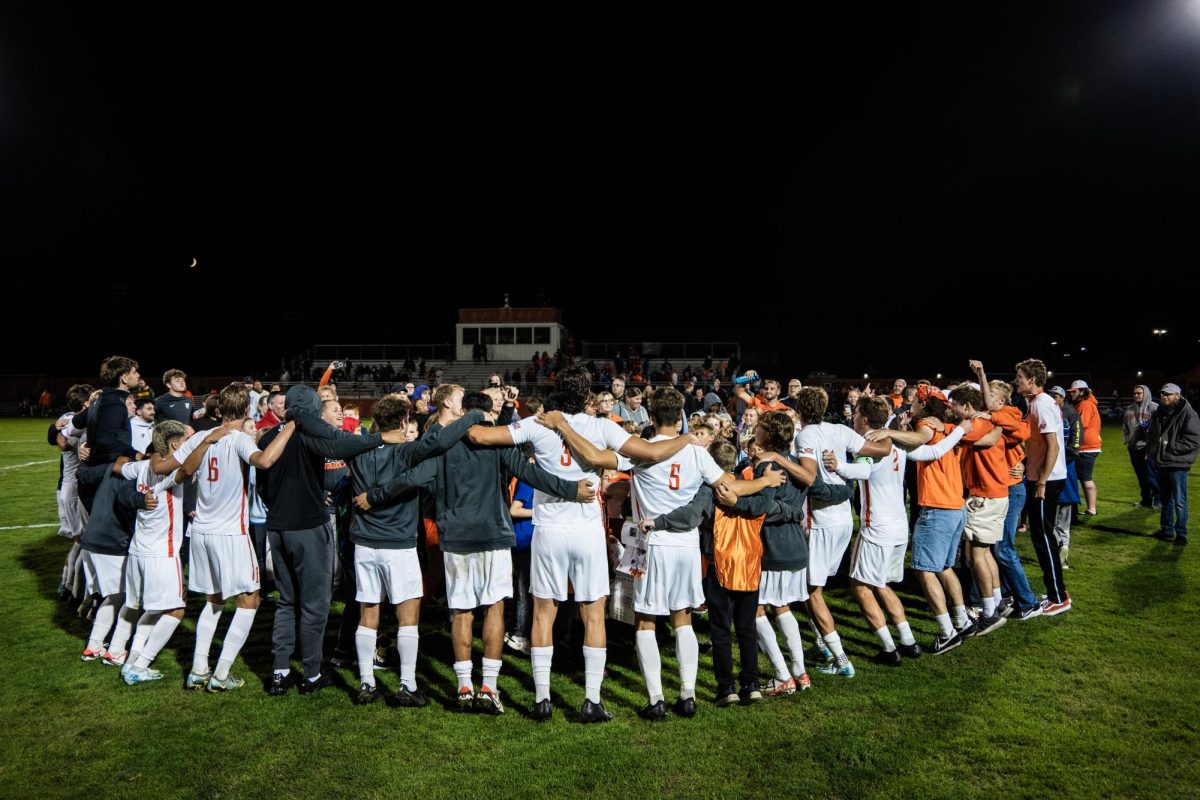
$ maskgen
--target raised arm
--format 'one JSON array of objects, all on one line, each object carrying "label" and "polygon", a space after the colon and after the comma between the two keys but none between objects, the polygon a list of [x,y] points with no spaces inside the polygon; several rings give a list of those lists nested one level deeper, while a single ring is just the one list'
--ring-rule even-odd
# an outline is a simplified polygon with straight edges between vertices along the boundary
[{"label": "raised arm", "polygon": [[976,376],[980,385],[980,389],[985,410],[991,407],[991,392],[982,362],[978,360],[969,360],[969,367]]}]

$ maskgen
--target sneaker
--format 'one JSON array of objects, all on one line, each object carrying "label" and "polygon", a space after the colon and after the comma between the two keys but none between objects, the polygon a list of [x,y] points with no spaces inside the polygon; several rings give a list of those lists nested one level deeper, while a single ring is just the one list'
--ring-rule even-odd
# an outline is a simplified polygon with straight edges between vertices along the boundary
[{"label": "sneaker", "polygon": [[922,648],[915,642],[910,645],[901,644],[897,645],[897,650],[903,658],[914,659],[920,658],[923,653]]},{"label": "sneaker", "polygon": [[551,700],[548,698],[536,702],[530,713],[531,719],[540,722],[548,721],[553,715],[554,708]]},{"label": "sneaker", "polygon": [[492,714],[497,716],[503,714],[505,710],[501,700],[500,691],[497,689],[492,689],[484,685],[476,692],[475,699],[475,708],[480,711]]},{"label": "sneaker", "polygon": [[677,699],[673,707],[673,712],[677,715],[687,718],[694,717],[697,711],[697,706],[694,698],[681,698]]},{"label": "sneaker", "polygon": [[333,681],[332,675],[328,672],[322,672],[316,679],[310,680],[306,679],[300,682],[298,688],[299,695],[308,695],[316,693],[332,685]]},{"label": "sneaker", "polygon": [[973,637],[977,631],[977,625],[975,621],[970,621],[962,627],[956,627],[956,633],[960,636],[962,640]]},{"label": "sneaker", "polygon": [[955,634],[949,637],[939,634],[935,639],[930,651],[935,655],[943,654],[963,643],[962,635],[957,631]]},{"label": "sneaker", "polygon": [[394,695],[388,699],[388,704],[394,707],[424,707],[428,705],[428,698],[419,690],[410,690],[401,685]]},{"label": "sneaker", "polygon": [[1160,541],[1171,542],[1176,538],[1174,532],[1161,529],[1152,534],[1153,538],[1160,540]]},{"label": "sneaker", "polygon": [[764,688],[765,695],[769,697],[774,697],[793,694],[797,689],[797,685],[795,679],[791,677],[784,681],[780,681],[776,678],[772,676],[767,682]]},{"label": "sneaker", "polygon": [[1032,606],[1015,612],[1015,617],[1019,620],[1025,621],[1042,615],[1043,612],[1041,604],[1036,604]]},{"label": "sneaker", "polygon": [[1069,551],[1069,547],[1065,545],[1060,547],[1059,553],[1061,566],[1064,570],[1071,569],[1068,563]]},{"label": "sneaker", "polygon": [[983,610],[981,606],[976,606],[972,605],[967,607],[966,612],[969,620],[973,621],[983,616]]},{"label": "sneaker", "polygon": [[384,695],[381,689],[376,685],[361,683],[360,690],[353,699],[355,704],[364,705],[374,703],[383,698]]},{"label": "sneaker", "polygon": [[103,658],[106,652],[103,648],[101,648],[96,650],[86,649],[82,652],[81,659],[83,661],[91,661]]},{"label": "sneaker", "polygon": [[761,701],[763,696],[760,685],[756,680],[743,686],[739,693],[739,697],[742,703],[749,704]]},{"label": "sneaker", "polygon": [[229,674],[225,680],[219,680],[214,676],[209,679],[206,686],[206,690],[211,693],[218,693],[243,687],[246,682]]},{"label": "sneaker", "polygon": [[475,694],[473,688],[466,686],[459,686],[456,696],[456,707],[461,711],[470,711],[474,710],[475,700]]},{"label": "sneaker", "polygon": [[997,614],[1002,617],[1007,618],[1014,612],[1014,606],[1009,600],[1002,600],[996,611]]},{"label": "sneaker", "polygon": [[1081,513],[1080,511],[1081,516],[1086,516],[1093,517],[1098,516],[1098,511],[1089,511],[1085,509]]},{"label": "sneaker", "polygon": [[514,651],[525,654],[529,654],[530,648],[529,640],[524,637],[510,634],[506,634],[504,641],[505,645]]},{"label": "sneaker", "polygon": [[161,672],[148,667],[144,668],[131,667],[122,671],[122,679],[128,685],[133,685],[144,682],[160,680],[164,677]]},{"label": "sneaker", "polygon": [[335,667],[340,668],[348,668],[354,666],[357,662],[356,654],[351,651],[335,648],[330,659],[330,664]]},{"label": "sneaker", "polygon": [[888,651],[881,649],[869,659],[871,662],[876,664],[895,667],[901,666],[902,662],[902,657],[898,649]]},{"label": "sneaker", "polygon": [[1071,600],[1069,594],[1061,603],[1054,603],[1048,600],[1044,601],[1041,606],[1042,614],[1046,616],[1054,616],[1065,612],[1071,610]]},{"label": "sneaker", "polygon": [[666,710],[664,701],[660,700],[655,703],[646,705],[636,713],[641,718],[648,721],[660,721],[666,719]]},{"label": "sneaker", "polygon": [[1004,625],[1008,620],[997,613],[990,617],[981,617],[975,628],[975,636],[982,636]]},{"label": "sneaker", "polygon": [[1176,535],[1173,542],[1177,546],[1186,546],[1188,541],[1188,537],[1181,535]]},{"label": "sneaker", "polygon": [[1027,525],[1023,523],[1018,526],[1017,531],[1018,533],[1027,532]]},{"label": "sneaker", "polygon": [[190,672],[185,681],[185,690],[203,690],[212,676],[211,672],[201,674],[201,673]]},{"label": "sneaker", "polygon": [[114,654],[110,651],[106,650],[103,655],[102,660],[103,664],[113,666],[121,666],[125,664],[128,656],[128,651],[123,651],[119,654]]},{"label": "sneaker", "polygon": [[[283,696],[295,683],[295,678],[292,673],[284,674],[278,672],[274,672],[271,680],[266,688],[266,692],[271,696]],[[192,676],[189,676],[189,688],[190,686]]]},{"label": "sneaker", "polygon": [[602,703],[598,702],[593,702],[585,698],[580,715],[582,723],[601,723],[609,721],[613,719],[613,715],[605,709]]},{"label": "sneaker", "polygon": [[848,678],[854,678],[856,673],[852,663],[848,660],[843,664],[836,663],[819,666],[818,671],[824,674],[841,676]]},{"label": "sneaker", "polygon": [[[740,704],[741,698],[738,693],[730,690],[725,692],[718,692],[717,697],[714,704],[719,707],[726,707],[732,705]],[[761,699],[761,692],[759,696]]]}]

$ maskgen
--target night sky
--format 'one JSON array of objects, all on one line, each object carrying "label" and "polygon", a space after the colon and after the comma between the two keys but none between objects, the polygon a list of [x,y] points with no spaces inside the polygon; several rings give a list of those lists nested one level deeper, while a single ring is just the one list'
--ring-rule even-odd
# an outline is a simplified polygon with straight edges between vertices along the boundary
[{"label": "night sky", "polygon": [[1032,354],[1054,363],[1068,349],[1078,370],[1191,368],[1199,351],[1192,292],[1200,126],[1200,1],[1077,3],[840,5],[837,9],[590,7],[470,10],[435,18],[350,9],[126,8],[15,3],[0,12],[0,175],[6,234],[0,242],[1,261],[45,288],[29,300],[73,325],[78,344],[67,354],[51,342],[72,334],[57,321],[53,338],[6,356],[13,371],[90,370],[112,351],[188,369],[237,371],[247,348],[287,355],[316,342],[443,342],[460,306],[557,304],[577,338],[605,341],[735,339],[804,370],[933,372],[975,356],[1006,364]]}]

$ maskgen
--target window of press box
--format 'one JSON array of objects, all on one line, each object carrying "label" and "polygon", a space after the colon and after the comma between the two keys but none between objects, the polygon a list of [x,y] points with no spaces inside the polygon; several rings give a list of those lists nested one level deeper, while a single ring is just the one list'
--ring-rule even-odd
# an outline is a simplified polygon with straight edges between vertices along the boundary
[{"label": "window of press box", "polygon": [[550,344],[550,328],[546,327],[538,327],[533,329],[534,333],[534,344]]},{"label": "window of press box", "polygon": [[502,327],[498,329],[498,343],[502,345],[510,345],[514,343],[514,329],[511,327]]},{"label": "window of press box", "polygon": [[528,344],[532,343],[532,337],[533,329],[528,327],[515,328],[515,340],[517,344]]},{"label": "window of press box", "polygon": [[462,343],[465,345],[473,345],[479,343],[479,329],[472,327],[462,328]]}]

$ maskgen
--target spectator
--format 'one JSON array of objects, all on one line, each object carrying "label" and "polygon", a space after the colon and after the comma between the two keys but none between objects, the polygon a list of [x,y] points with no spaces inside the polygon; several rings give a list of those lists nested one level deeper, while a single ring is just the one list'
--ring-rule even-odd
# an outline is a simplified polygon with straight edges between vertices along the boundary
[{"label": "spectator", "polygon": [[1186,545],[1188,540],[1187,475],[1200,450],[1200,419],[1193,408],[1181,394],[1181,388],[1176,383],[1167,383],[1159,392],[1160,405],[1153,416],[1147,439],[1150,450],[1149,456],[1155,463],[1162,506],[1160,522],[1161,527],[1154,537],[1164,541],[1172,541],[1177,545]]},{"label": "spectator", "polygon": [[1133,391],[1133,403],[1125,409],[1123,417],[1123,430],[1124,442],[1140,488],[1140,501],[1137,505],[1142,508],[1150,509],[1159,507],[1159,501],[1157,484],[1148,473],[1147,457],[1148,453],[1147,436],[1153,415],[1159,405],[1152,400],[1152,392],[1147,385],[1137,385]]}]

